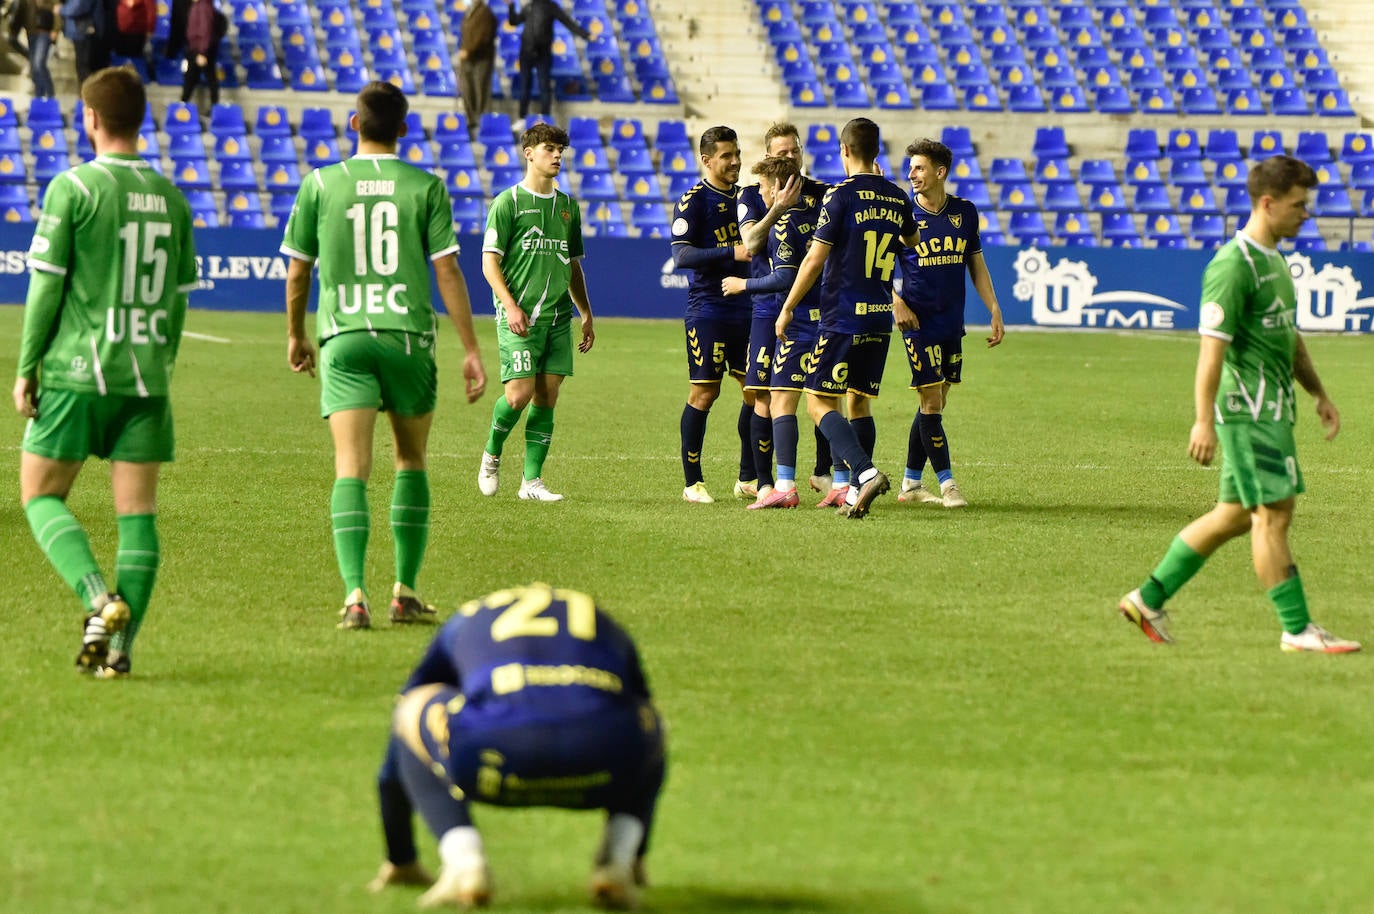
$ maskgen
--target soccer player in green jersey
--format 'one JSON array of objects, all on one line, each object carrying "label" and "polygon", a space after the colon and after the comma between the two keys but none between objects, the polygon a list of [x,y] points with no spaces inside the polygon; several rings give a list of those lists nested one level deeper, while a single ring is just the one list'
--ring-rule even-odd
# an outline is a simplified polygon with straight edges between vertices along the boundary
[{"label": "soccer player in green jersey", "polygon": [[370,523],[366,487],[372,467],[373,440],[378,410],[388,412],[394,437],[396,472],[390,513],[397,569],[389,615],[393,623],[433,622],[436,612],[416,597],[415,587],[428,539],[430,499],[425,453],[438,391],[435,358],[437,319],[430,297],[431,264],[444,305],[466,351],[463,369],[469,403],[480,397],[486,383],[452,222],[450,198],[440,179],[397,158],[397,140],[405,134],[408,103],[401,91],[387,82],[372,82],[359,93],[350,123],[360,137],[356,156],[315,171],[303,181],[287,225],[281,251],[290,258],[287,281],[288,359],[292,371],[314,374],[318,354],[304,327],[313,266],[319,266],[320,286],[317,320],[322,415],[328,419],[334,444],[336,477],[330,503],[336,555],[346,594],[339,628],[366,628],[371,625],[364,571]]},{"label": "soccer player in green jersey", "polygon": [[1297,495],[1305,490],[1296,457],[1293,429],[1296,418],[1295,379],[1313,398],[1328,441],[1339,432],[1340,414],[1326,392],[1296,326],[1296,296],[1286,260],[1276,248],[1280,240],[1294,237],[1308,216],[1308,193],[1318,180],[1309,165],[1288,156],[1275,156],[1253,167],[1246,182],[1253,209],[1246,225],[1214,256],[1204,275],[1199,323],[1202,341],[1195,377],[1195,420],[1189,436],[1189,456],[1208,466],[1221,446],[1222,466],[1217,506],[1182,529],[1148,579],[1121,599],[1118,610],[1155,642],[1171,642],[1164,605],[1220,546],[1250,532],[1254,567],[1282,624],[1281,650],[1347,654],[1361,649],[1357,642],[1336,637],[1310,620],[1303,586],[1287,543]]},{"label": "soccer player in green jersey", "polygon": [[[146,102],[144,86],[132,68],[104,69],[82,83],[83,125],[98,156],[57,176],[48,187],[28,257],[31,269],[14,400],[18,412],[29,419],[22,445],[20,484],[23,506],[38,545],[87,609],[78,667],[103,679],[128,676],[132,644],[148,606],[160,558],[155,519],[159,469],[175,455],[169,386],[184,323],[188,292],[197,286],[191,210],[182,194],[135,153]],[[91,455],[111,461],[111,484],[118,529],[115,588],[110,590],[92,552],[86,532],[65,505],[67,497],[86,459]]]},{"label": "soccer player in green jersey", "polygon": [[524,477],[518,493],[521,499],[549,502],[563,499],[545,486],[541,473],[550,447],[554,424],[554,411],[562,381],[573,374],[572,315],[574,308],[580,316],[579,352],[588,353],[594,342],[593,318],[580,261],[583,251],[579,205],[554,185],[569,138],[563,129],[542,122],[525,131],[520,139],[527,166],[524,180],[498,194],[489,211],[483,249],[483,273],[493,291],[504,393],[495,403],[490,432],[479,470],[478,485],[482,495],[493,496],[498,491],[500,460],[504,445],[526,406]]}]

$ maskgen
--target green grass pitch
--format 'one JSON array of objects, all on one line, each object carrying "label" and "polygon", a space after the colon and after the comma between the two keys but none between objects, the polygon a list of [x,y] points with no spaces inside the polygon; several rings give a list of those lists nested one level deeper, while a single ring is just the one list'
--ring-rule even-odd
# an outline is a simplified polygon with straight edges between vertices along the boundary
[{"label": "green grass pitch", "polygon": [[[479,497],[474,478],[495,392],[472,407],[461,404],[457,337],[446,327],[441,338],[441,404],[432,443],[433,533],[421,591],[445,609],[503,585],[537,579],[590,591],[635,634],[671,732],[671,769],[654,838],[647,909],[665,914],[903,914],[1339,912],[1374,911],[1374,875],[1367,858],[1374,794],[1369,749],[1374,717],[1370,657],[1286,656],[1241,541],[1219,554],[1172,606],[1176,647],[1155,646],[1116,617],[1115,600],[1145,575],[1178,529],[1214,499],[1216,474],[1186,459],[1195,336],[1033,333],[1013,328],[998,351],[969,336],[965,384],[953,394],[946,424],[967,511],[904,507],[887,495],[861,524],[812,509],[755,514],[728,497],[737,457],[733,387],[710,419],[705,464],[715,506],[681,504],[677,428],[685,387],[680,324],[603,319],[595,348],[565,388],[546,478],[568,501],[550,506],[517,501],[510,475],[496,499]],[[193,312],[187,329],[229,342],[186,339],[176,381],[179,457],[162,481],[162,575],[128,682],[95,683],[73,672],[80,610],[33,544],[17,499],[18,417],[4,437],[10,469],[0,476],[0,645],[0,912],[396,912],[413,910],[413,891],[370,897],[363,888],[383,856],[373,787],[393,693],[429,639],[428,630],[335,631],[340,594],[327,523],[332,461],[315,382],[287,371],[282,316]],[[1328,445],[1303,394],[1299,438],[1309,493],[1301,499],[1293,538],[1316,618],[1343,636],[1374,641],[1370,610],[1374,375],[1369,338],[1312,338],[1310,348],[1347,425]],[[502,912],[579,911],[599,822],[594,815],[479,809]],[[894,348],[878,416],[878,464],[898,479],[915,399]],[[379,596],[390,582],[390,444],[379,440],[373,486],[372,588]],[[107,564],[115,549],[105,467],[91,464],[70,500]],[[0,308],[0,368],[12,374],[22,313]],[[479,324],[489,370],[495,370],[492,323]],[[811,460],[809,422],[802,421],[801,464]]]}]

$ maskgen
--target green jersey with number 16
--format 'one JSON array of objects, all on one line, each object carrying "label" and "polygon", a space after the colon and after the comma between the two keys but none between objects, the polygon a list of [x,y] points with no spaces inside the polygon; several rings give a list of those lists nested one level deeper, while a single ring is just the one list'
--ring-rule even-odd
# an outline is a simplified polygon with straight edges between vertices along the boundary
[{"label": "green jersey with number 16", "polygon": [[24,376],[40,365],[43,387],[103,395],[166,396],[184,322],[187,293],[197,286],[198,273],[192,237],[192,214],[182,192],[137,156],[107,154],[59,174],[48,187],[27,260],[33,270],[66,278],[60,302],[33,302],[30,307],[54,309],[45,339],[23,339],[19,372]]},{"label": "green jersey with number 16", "polygon": [[343,332],[387,330],[434,335],[437,320],[431,300],[430,262],[460,250],[453,230],[450,197],[440,178],[401,161],[396,155],[360,155],[313,171],[302,183],[287,224],[281,252],[300,261],[318,262],[320,290],[316,333],[321,342]]}]

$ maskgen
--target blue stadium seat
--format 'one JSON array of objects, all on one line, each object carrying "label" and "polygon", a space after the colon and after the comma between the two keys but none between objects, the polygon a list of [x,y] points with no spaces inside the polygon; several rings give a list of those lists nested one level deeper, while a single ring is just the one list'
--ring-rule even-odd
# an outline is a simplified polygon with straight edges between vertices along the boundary
[{"label": "blue stadium seat", "polygon": [[487,112],[482,115],[478,127],[478,141],[485,145],[497,143],[506,144],[513,142],[513,131],[510,116],[503,112]]},{"label": "blue stadium seat", "polygon": [[956,88],[964,89],[974,86],[990,85],[991,76],[986,66],[979,61],[965,65],[955,67],[952,81]]},{"label": "blue stadium seat", "polygon": [[1291,28],[1283,28],[1279,30],[1280,44],[1289,51],[1320,48],[1320,42],[1314,29],[1307,26]]},{"label": "blue stadium seat", "polygon": [[1210,185],[1203,184],[1184,187],[1179,198],[1178,211],[1185,214],[1208,214],[1220,212],[1213,190]]},{"label": "blue stadium seat", "polygon": [[[950,126],[942,127],[941,140],[951,151],[956,160],[973,157],[977,154],[973,143],[970,128],[966,126]],[[1371,158],[1374,158],[1374,151],[1371,151]]]},{"label": "blue stadium seat", "polygon": [[1226,114],[1237,116],[1257,116],[1266,114],[1264,102],[1258,90],[1251,88],[1239,88],[1226,91]]},{"label": "blue stadium seat", "polygon": [[1182,230],[1177,217],[1171,214],[1160,214],[1147,221],[1149,227],[1148,238],[1151,244],[1157,248],[1176,249],[1185,249],[1189,247],[1188,241]]},{"label": "blue stadium seat", "polygon": [[1032,187],[1029,181],[1013,181],[1002,184],[999,190],[997,205],[998,211],[1015,212],[1033,210],[1039,212],[1039,206]]},{"label": "blue stadium seat", "polygon": [[1046,105],[1040,89],[1034,85],[1023,85],[1012,87],[1008,94],[1008,106],[1010,110],[1020,113],[1034,113],[1046,111]]},{"label": "blue stadium seat", "polygon": [[1102,236],[1112,247],[1133,247],[1141,245],[1141,240],[1133,218],[1129,213],[1121,212],[1105,213],[1102,220]]},{"label": "blue stadium seat", "polygon": [[1249,158],[1258,160],[1285,153],[1285,147],[1281,132],[1277,130],[1268,129],[1255,131],[1252,137],[1252,141],[1249,151]]},{"label": "blue stadium seat", "polygon": [[[65,124],[59,101],[56,97],[35,97],[31,99],[28,113],[24,123],[31,129],[53,128],[62,129]],[[7,102],[6,110],[12,110]]]},{"label": "blue stadium seat", "polygon": [[245,135],[226,134],[221,136],[215,141],[214,150],[214,157],[221,161],[249,161],[252,155]]},{"label": "blue stadium seat", "polygon": [[1162,71],[1151,65],[1130,68],[1127,77],[1127,82],[1130,88],[1137,91],[1143,91],[1149,89],[1162,89],[1166,87],[1166,80]]},{"label": "blue stadium seat", "polygon": [[[477,169],[470,167],[456,167],[449,169],[446,178],[445,185],[453,198],[472,196],[482,197],[484,192],[481,176]],[[493,183],[493,190],[502,189]]]},{"label": "blue stadium seat", "polygon": [[1118,179],[1116,173],[1114,162],[1110,159],[1086,159],[1080,164],[1079,181],[1088,185],[1108,183],[1116,183]]},{"label": "blue stadium seat", "polygon": [[1089,220],[1083,211],[1064,211],[1056,214],[1053,228],[1055,235],[1060,236],[1075,235],[1089,232],[1090,228]]},{"label": "blue stadium seat", "polygon": [[1171,159],[1195,159],[1201,157],[1202,150],[1197,131],[1191,128],[1175,128],[1170,130],[1167,136],[1164,152],[1165,156]]},{"label": "blue stadium seat", "polygon": [[912,103],[909,91],[904,81],[874,82],[875,99],[878,107],[886,109],[900,109],[904,110],[912,108]]},{"label": "blue stadium seat", "polygon": [[1162,184],[1162,179],[1155,159],[1138,159],[1129,161],[1124,171],[1126,182],[1138,187],[1145,184]]},{"label": "blue stadium seat", "polygon": [[208,167],[204,159],[192,159],[173,160],[173,180],[176,185],[184,190],[188,189],[197,190],[211,190],[211,183]]},{"label": "blue stadium seat", "polygon": [[820,149],[829,149],[838,150],[838,131],[834,125],[821,123],[811,125],[807,128],[805,145],[814,152]]},{"label": "blue stadium seat", "polygon": [[1222,206],[1223,213],[1228,216],[1247,216],[1251,210],[1251,205],[1248,193],[1244,185],[1227,186]]},{"label": "blue stadium seat", "polygon": [[958,180],[957,189],[952,192],[968,200],[981,210],[989,209],[993,206],[987,182],[982,180],[974,179]]},{"label": "blue stadium seat", "polygon": [[1051,98],[1051,107],[1055,112],[1074,113],[1085,113],[1094,110],[1089,104],[1082,88],[1075,87],[1062,87],[1050,90]]},{"label": "blue stadium seat", "polygon": [[1307,237],[1299,236],[1293,242],[1295,251],[1302,253],[1322,253],[1327,251],[1328,247],[1324,238],[1319,236],[1315,237]]},{"label": "blue stadium seat", "polygon": [[698,174],[698,168],[696,162],[695,153],[688,149],[680,148],[668,151],[660,162],[661,171],[666,176],[671,176],[682,174],[694,176]]},{"label": "blue stadium seat", "polygon": [[1356,162],[1351,167],[1349,183],[1351,188],[1361,191],[1366,191],[1374,189],[1374,160]]},{"label": "blue stadium seat", "polygon": [[1143,88],[1139,92],[1139,108],[1143,113],[1156,114],[1168,114],[1175,113],[1177,109],[1172,92],[1166,87]]},{"label": "blue stadium seat", "polygon": [[1353,117],[1355,113],[1350,103],[1347,93],[1342,88],[1316,91],[1313,101],[1313,107],[1318,115],[1334,117]]},{"label": "blue stadium seat", "polygon": [[656,174],[652,173],[636,174],[626,180],[624,198],[632,202],[641,202],[645,201],[662,202],[663,198],[663,191]]},{"label": "blue stadium seat", "polygon": [[[973,111],[1002,111],[1002,105],[1000,97],[995,89],[990,85],[967,88],[964,92],[964,108]],[[932,108],[928,102],[925,107]],[[936,88],[928,86],[926,89]]]},{"label": "blue stadium seat", "polygon": [[1024,162],[1020,158],[1000,157],[992,160],[988,176],[991,181],[999,184],[1014,181],[1028,181],[1029,179]]},{"label": "blue stadium seat", "polygon": [[1342,218],[1353,219],[1358,215],[1353,201],[1348,190],[1342,185],[1318,188],[1312,208],[1312,215],[1323,218]]},{"label": "blue stadium seat", "polygon": [[7,153],[17,153],[21,151],[21,147],[20,140],[17,128],[12,125],[0,124],[0,152]]},{"label": "blue stadium seat", "polygon": [[1249,165],[1243,158],[1219,163],[1214,176],[1214,182],[1218,188],[1227,188],[1238,185],[1244,187],[1248,179]]},{"label": "blue stadium seat", "polygon": [[1210,185],[1210,181],[1205,173],[1201,159],[1190,159],[1176,159],[1172,161],[1169,171],[1169,182],[1175,186],[1184,188],[1202,185]]},{"label": "blue stadium seat", "polygon": [[1085,67],[1080,63],[1079,67],[1084,69],[1084,81],[1087,88],[1094,89],[1100,89],[1112,87],[1118,87],[1122,85],[1118,69],[1109,62],[1101,65],[1089,65]]},{"label": "blue stadium seat", "polygon": [[615,201],[619,199],[619,195],[609,174],[597,171],[581,173],[579,194],[582,199],[593,200]]},{"label": "blue stadium seat", "polygon": [[513,142],[489,144],[485,147],[482,158],[482,168],[492,172],[508,169],[513,169],[519,173],[522,169],[523,156]]},{"label": "blue stadium seat", "polygon": [[1255,68],[1259,87],[1268,94],[1284,89],[1293,89],[1298,84],[1295,75],[1287,66],[1274,66],[1270,67]]},{"label": "blue stadium seat", "polygon": [[1184,114],[1199,115],[1211,115],[1220,114],[1222,109],[1215,91],[1210,86],[1200,86],[1192,88],[1183,89],[1181,95],[1181,109]]},{"label": "blue stadium seat", "polygon": [[1131,114],[1135,109],[1128,90],[1122,86],[1106,86],[1095,89],[1093,106],[1100,112],[1110,114]]},{"label": "blue stadium seat", "polygon": [[871,107],[867,89],[858,79],[837,83],[832,86],[834,93],[834,103],[837,107],[846,108],[864,108]]},{"label": "blue stadium seat", "polygon": [[201,130],[200,118],[193,105],[178,102],[168,103],[164,121],[164,129],[169,136],[184,133],[192,133],[199,134]]},{"label": "blue stadium seat", "polygon": [[308,140],[305,144],[305,149],[304,153],[306,162],[311,168],[317,168],[340,161],[342,157],[336,138],[331,137],[318,137]]},{"label": "blue stadium seat", "polygon": [[264,186],[270,191],[288,191],[293,192],[299,187],[300,179],[300,171],[296,162],[282,162],[269,163],[264,170]]},{"label": "blue stadium seat", "polygon": [[225,190],[247,190],[258,191],[259,185],[253,163],[245,160],[229,160],[221,163],[221,168],[218,183],[219,188]]},{"label": "blue stadium seat", "polygon": [[1303,131],[1298,133],[1293,155],[1297,158],[1301,159],[1314,168],[1320,165],[1330,164],[1334,161],[1327,136],[1324,132],[1314,131]]},{"label": "blue stadium seat", "polygon": [[1306,69],[1302,69],[1298,71],[1302,78],[1302,86],[1310,92],[1314,90],[1334,90],[1342,88],[1339,77],[1335,69],[1327,65]]},{"label": "blue stadium seat", "polygon": [[1171,202],[1166,186],[1161,183],[1144,183],[1136,186],[1133,204],[1135,212],[1148,213],[1171,213],[1175,211],[1175,207]]},{"label": "blue stadium seat", "polygon": [[1073,87],[1078,87],[1079,84],[1075,69],[1070,65],[1054,64],[1043,67],[1040,72],[1039,81],[1040,85],[1047,89],[1055,89]]},{"label": "blue stadium seat", "polygon": [[1032,155],[1038,160],[1067,158],[1071,153],[1063,126],[1043,126],[1036,128],[1032,145]]},{"label": "blue stadium seat", "polygon": [[1074,178],[1066,156],[1037,159],[1034,168],[1034,178],[1037,183],[1048,184],[1074,183]]},{"label": "blue stadium seat", "polygon": [[0,183],[11,183],[24,184],[27,179],[27,174],[23,156],[17,152],[2,152],[0,156]]},{"label": "blue stadium seat", "polygon": [[1254,82],[1250,73],[1247,69],[1240,67],[1232,67],[1216,71],[1216,89],[1223,94],[1228,94],[1236,90],[1254,90]]},{"label": "blue stadium seat", "polygon": [[1374,140],[1368,132],[1359,131],[1345,133],[1342,143],[1339,159],[1344,163],[1353,164],[1374,161]]},{"label": "blue stadium seat", "polygon": [[1271,99],[1272,113],[1276,115],[1294,115],[1305,116],[1311,113],[1305,95],[1301,90],[1295,88],[1279,89],[1274,92]]},{"label": "blue stadium seat", "polygon": [[1314,170],[1318,183],[1318,188],[1324,188],[1334,186],[1344,186],[1344,181],[1338,168],[1333,164],[1322,164],[1314,166]]},{"label": "blue stadium seat", "polygon": [[1163,70],[1171,76],[1175,88],[1180,89],[1207,84],[1207,74],[1202,68],[1196,51],[1190,44],[1179,47],[1170,47],[1165,53],[1162,64]]},{"label": "blue stadium seat", "polygon": [[1048,229],[1044,221],[1043,214],[1037,209],[1023,209],[1011,212],[1008,226],[1010,234],[1018,238],[1023,239],[1022,243],[1030,243],[1024,240],[1027,236],[1042,236],[1048,234]]},{"label": "blue stadium seat", "polygon": [[960,106],[953,87],[947,83],[925,84],[921,90],[921,107],[927,110],[937,111],[948,110],[958,110]]},{"label": "blue stadium seat", "polygon": [[185,159],[196,159],[202,161],[206,160],[206,151],[205,142],[201,134],[197,133],[179,133],[170,135],[168,152],[171,158],[178,160]]},{"label": "blue stadium seat", "polygon": [[1077,211],[1081,210],[1083,205],[1076,184],[1059,182],[1049,185],[1046,190],[1044,202],[1044,208],[1048,211],[1054,212]]},{"label": "blue stadium seat", "polygon": [[845,177],[844,167],[837,150],[827,150],[814,153],[811,174],[819,180],[829,183],[836,183]]},{"label": "blue stadium seat", "polygon": [[1200,244],[1207,248],[1214,248],[1226,242],[1229,238],[1226,229],[1225,217],[1216,213],[1200,213],[1192,216],[1189,225],[1189,236],[1193,242]]}]

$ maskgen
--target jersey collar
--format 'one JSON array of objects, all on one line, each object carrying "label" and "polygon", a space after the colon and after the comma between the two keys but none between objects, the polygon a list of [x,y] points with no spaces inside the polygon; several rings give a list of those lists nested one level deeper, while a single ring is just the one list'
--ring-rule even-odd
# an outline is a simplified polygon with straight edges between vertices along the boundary
[{"label": "jersey collar", "polygon": [[143,158],[135,154],[106,153],[98,155],[94,161],[106,165],[117,165],[135,168],[151,168],[150,164]]},{"label": "jersey collar", "polygon": [[1247,244],[1263,252],[1268,255],[1278,255],[1280,252],[1275,248],[1266,247],[1250,236],[1242,229],[1238,229],[1236,233],[1236,239],[1242,243]]},{"label": "jersey collar", "polygon": [[394,153],[386,154],[356,154],[349,158],[360,160],[399,160],[399,155]]}]

